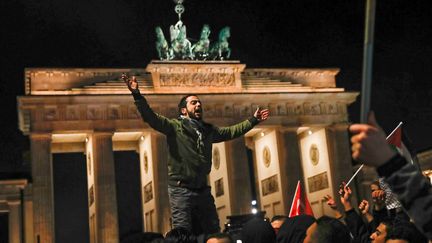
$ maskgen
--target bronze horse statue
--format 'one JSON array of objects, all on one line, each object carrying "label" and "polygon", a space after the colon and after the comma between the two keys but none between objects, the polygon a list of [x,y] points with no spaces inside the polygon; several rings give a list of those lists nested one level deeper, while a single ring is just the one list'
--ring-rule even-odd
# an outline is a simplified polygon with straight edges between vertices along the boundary
[{"label": "bronze horse statue", "polygon": [[170,49],[168,43],[165,38],[164,34],[161,28],[159,26],[155,28],[155,29],[157,41],[156,42],[156,49],[158,53],[158,56],[160,60],[170,60],[171,58],[170,53]]},{"label": "bronze horse statue", "polygon": [[210,45],[209,36],[211,32],[210,29],[209,25],[205,24],[202,29],[199,41],[194,44],[191,49],[196,60],[206,60],[209,56],[209,49]]},{"label": "bronze horse statue", "polygon": [[210,55],[210,59],[217,60],[222,60],[230,58],[231,50],[229,47],[228,39],[230,36],[230,27],[226,27],[222,28],[220,32],[219,31],[219,36],[218,41],[213,44],[210,48],[209,55]]}]

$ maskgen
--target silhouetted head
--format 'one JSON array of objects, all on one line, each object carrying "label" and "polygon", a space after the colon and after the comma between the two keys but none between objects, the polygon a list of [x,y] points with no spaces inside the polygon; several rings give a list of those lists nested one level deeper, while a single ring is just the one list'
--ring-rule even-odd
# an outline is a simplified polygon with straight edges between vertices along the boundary
[{"label": "silhouetted head", "polygon": [[175,228],[168,232],[165,237],[165,243],[197,243],[197,239],[196,238],[190,231],[185,228],[177,227],[179,228]]},{"label": "silhouetted head", "polygon": [[230,235],[226,233],[214,233],[216,234],[211,234],[207,239],[206,243],[234,243],[234,241]]},{"label": "silhouetted head", "polygon": [[351,241],[351,237],[348,228],[338,220],[334,218],[326,216],[322,216],[314,223],[307,229],[306,237],[303,242],[306,243],[326,243],[345,242],[349,243]]},{"label": "silhouetted head", "polygon": [[403,223],[399,222],[392,230],[392,231],[387,234],[385,243],[427,243],[428,241],[426,237],[416,228],[414,224],[409,222],[405,222]]}]

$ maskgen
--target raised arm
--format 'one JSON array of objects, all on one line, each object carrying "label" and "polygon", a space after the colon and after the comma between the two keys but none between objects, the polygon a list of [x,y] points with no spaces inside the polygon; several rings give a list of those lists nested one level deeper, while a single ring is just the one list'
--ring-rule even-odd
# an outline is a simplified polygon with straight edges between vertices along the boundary
[{"label": "raised arm", "polygon": [[126,74],[122,74],[122,78],[131,92],[134,98],[136,107],[140,113],[142,118],[144,122],[148,123],[152,128],[162,133],[167,134],[171,133],[173,130],[173,126],[170,120],[167,118],[154,112],[148,104],[145,98],[141,94],[138,87],[138,83],[134,75],[131,80]]},{"label": "raised arm", "polygon": [[215,128],[215,133],[213,138],[213,142],[215,143],[224,141],[236,138],[244,134],[254,127],[254,126],[263,121],[267,120],[269,116],[269,110],[267,109],[262,109],[258,107],[253,116],[253,117],[249,118],[249,119],[239,123],[228,127]]},{"label": "raised arm", "polygon": [[418,228],[430,239],[432,239],[432,185],[421,173],[416,166],[409,163],[400,155],[389,146],[385,138],[385,134],[376,121],[373,113],[370,115],[368,124],[354,124],[350,126],[350,131],[355,134],[351,137],[352,144],[352,155],[354,159],[361,161],[367,165],[376,167],[378,173],[385,181],[396,195],[403,206]]}]

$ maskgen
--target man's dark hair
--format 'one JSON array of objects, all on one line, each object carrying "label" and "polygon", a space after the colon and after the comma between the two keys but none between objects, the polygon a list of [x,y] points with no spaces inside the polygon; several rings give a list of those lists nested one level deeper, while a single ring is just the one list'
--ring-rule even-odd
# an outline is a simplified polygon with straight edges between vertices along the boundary
[{"label": "man's dark hair", "polygon": [[410,243],[427,243],[428,241],[426,237],[415,227],[415,225],[409,222],[404,222],[406,223],[400,223],[396,226],[393,229],[393,230],[386,235],[386,240],[391,239],[396,239],[405,240],[409,242]]},{"label": "man's dark hair", "polygon": [[374,185],[379,186],[377,187],[381,189],[381,187],[378,180],[376,180],[372,182],[371,185]]},{"label": "man's dark hair", "polygon": [[274,215],[270,221],[271,222],[273,222],[277,220],[281,220],[283,221],[287,219],[288,217],[284,215],[275,215],[275,217]]},{"label": "man's dark hair", "polygon": [[195,237],[188,229],[180,227],[177,227],[168,232],[165,237],[165,243],[197,243],[196,235]]},{"label": "man's dark hair", "polygon": [[213,238],[220,239],[228,239],[230,243],[234,243],[234,241],[232,237],[227,233],[215,233],[210,235],[206,238],[206,242],[209,239]]},{"label": "man's dark hair", "polygon": [[334,218],[326,216],[322,216],[316,221],[317,225],[316,230],[314,234],[315,238],[320,240],[317,242],[323,243],[346,242],[351,242],[351,237],[348,228],[342,223],[338,220]]},{"label": "man's dark hair", "polygon": [[195,94],[188,94],[184,96],[180,99],[180,101],[178,105],[178,109],[179,115],[182,115],[181,109],[184,108],[186,108],[187,103],[186,100],[188,97],[193,96],[198,96]]},{"label": "man's dark hair", "polygon": [[389,220],[391,219],[386,218],[379,223],[381,223],[385,225],[386,227],[386,234],[391,234],[393,230],[393,225],[394,227],[393,221]]}]

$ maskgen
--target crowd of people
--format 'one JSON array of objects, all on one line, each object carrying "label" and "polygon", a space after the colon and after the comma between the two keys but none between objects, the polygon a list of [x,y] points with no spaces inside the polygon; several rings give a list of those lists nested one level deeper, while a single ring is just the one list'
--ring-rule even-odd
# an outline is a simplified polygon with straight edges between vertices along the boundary
[{"label": "crowd of people", "polygon": [[[342,184],[339,191],[339,199],[343,207],[343,211],[338,211],[335,200],[329,195],[325,197],[328,206],[334,210],[335,217],[323,216],[316,219],[312,216],[302,215],[292,217],[278,216],[268,220],[256,217],[243,225],[240,235],[234,237],[227,232],[220,234],[219,223],[214,204],[214,200],[206,183],[206,176],[210,172],[212,144],[241,136],[259,123],[265,121],[269,116],[269,110],[258,108],[251,118],[232,126],[219,128],[203,121],[203,110],[201,100],[195,95],[186,95],[178,102],[179,118],[169,119],[154,112],[139,91],[137,79],[124,76],[125,81],[135,100],[136,105],[144,121],[156,130],[166,135],[169,152],[168,157],[168,191],[174,228],[163,236],[156,233],[144,233],[122,240],[123,243],[139,242],[214,243],[218,242],[267,243],[279,242],[298,243],[334,243],[338,242],[357,243],[369,242],[376,243],[425,243],[432,239],[432,187],[430,181],[423,176],[418,167],[410,163],[396,150],[387,144],[385,133],[376,122],[372,112],[367,124],[354,124],[350,126],[352,158],[376,169],[382,182],[371,184],[372,202],[361,200],[358,206],[351,203],[352,192],[349,186]],[[387,210],[388,195],[380,184],[388,186],[400,202],[398,207]],[[196,234],[196,225],[202,228],[201,234]],[[192,217],[198,217],[200,223],[193,223]]]},{"label": "crowd of people", "polygon": [[[162,234],[148,233],[143,233],[141,238],[130,239],[121,243],[143,242],[164,243],[261,243],[331,243],[335,242],[360,243],[428,243],[427,234],[432,229],[425,228],[426,232],[421,232],[412,221],[403,208],[388,210],[386,206],[386,192],[379,185],[378,181],[370,185],[372,201],[361,200],[357,208],[351,202],[352,193],[351,188],[342,184],[339,193],[343,211],[338,210],[336,200],[329,195],[324,198],[329,206],[334,212],[334,217],[322,216],[317,219],[309,215],[301,215],[293,217],[282,215],[276,215],[271,219],[256,217],[244,224],[240,234],[231,234],[227,232],[196,236],[186,228],[178,227],[168,232],[163,238]],[[424,217],[432,217],[425,214]]]}]

